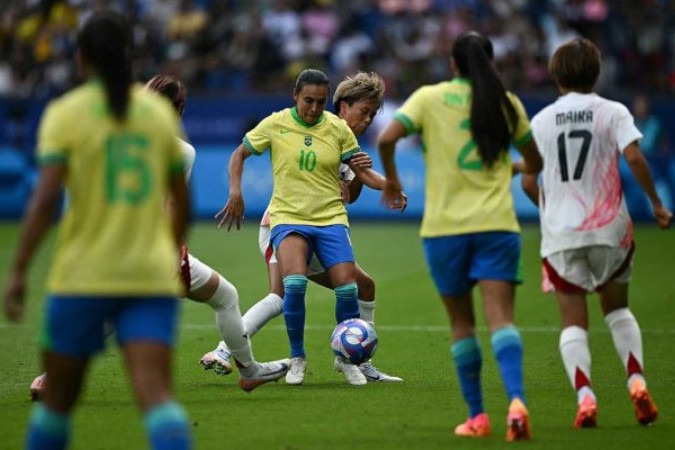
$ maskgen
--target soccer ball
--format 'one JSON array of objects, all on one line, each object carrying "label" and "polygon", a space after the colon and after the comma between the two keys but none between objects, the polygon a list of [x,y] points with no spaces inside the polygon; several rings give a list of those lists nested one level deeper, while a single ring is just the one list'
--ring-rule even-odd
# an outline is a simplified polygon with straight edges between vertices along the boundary
[{"label": "soccer ball", "polygon": [[346,363],[358,365],[372,358],[377,348],[378,338],[375,330],[371,324],[361,319],[356,318],[346,320],[337,325],[334,330],[331,337],[331,347],[334,353]]}]

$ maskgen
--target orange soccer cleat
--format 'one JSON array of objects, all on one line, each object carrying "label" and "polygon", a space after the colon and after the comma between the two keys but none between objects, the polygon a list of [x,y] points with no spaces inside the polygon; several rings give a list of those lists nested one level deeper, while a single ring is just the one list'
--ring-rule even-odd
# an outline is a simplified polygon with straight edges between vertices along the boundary
[{"label": "orange soccer cleat", "polygon": [[647,389],[645,382],[639,379],[635,379],[630,386],[630,396],[635,408],[636,417],[639,423],[646,426],[652,424],[657,418],[658,410]]},{"label": "orange soccer cleat", "polygon": [[507,417],[507,426],[506,441],[529,440],[531,436],[529,421],[529,414],[527,408],[520,399],[516,398],[510,404]]},{"label": "orange soccer cleat", "polygon": [[589,395],[585,395],[582,401],[579,405],[576,417],[574,423],[574,428],[593,428],[597,426],[597,405],[595,400]]},{"label": "orange soccer cleat", "polygon": [[468,418],[465,422],[457,426],[454,432],[456,436],[477,437],[483,437],[491,435],[491,429],[489,417],[486,413],[480,413],[472,418]]}]

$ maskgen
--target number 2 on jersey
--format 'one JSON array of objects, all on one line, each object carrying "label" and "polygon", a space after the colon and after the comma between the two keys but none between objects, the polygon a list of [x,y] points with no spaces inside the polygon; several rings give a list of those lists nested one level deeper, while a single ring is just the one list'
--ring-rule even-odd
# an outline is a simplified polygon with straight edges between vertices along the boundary
[{"label": "number 2 on jersey", "polygon": [[[568,133],[567,137],[570,139],[582,139],[580,152],[574,169],[573,180],[580,180],[584,169],[592,139],[592,133],[587,130],[573,130]],[[565,133],[559,133],[557,142],[558,146],[558,154],[561,177],[563,182],[569,182],[569,172],[567,158],[567,143]]]}]

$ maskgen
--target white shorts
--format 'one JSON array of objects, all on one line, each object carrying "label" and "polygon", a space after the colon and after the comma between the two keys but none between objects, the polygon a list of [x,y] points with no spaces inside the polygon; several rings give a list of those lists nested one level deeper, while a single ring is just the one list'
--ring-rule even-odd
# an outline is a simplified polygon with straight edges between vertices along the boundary
[{"label": "white shorts", "polygon": [[207,265],[192,255],[188,253],[188,261],[190,272],[190,286],[189,290],[193,291],[203,286],[207,283],[211,276],[213,270]]},{"label": "white shorts", "polygon": [[[276,255],[270,243],[271,231],[271,227],[267,226],[260,226],[259,233],[259,246],[261,253],[268,264],[277,263]],[[306,275],[309,277],[315,275],[325,272],[324,268],[315,254],[313,254],[311,259],[308,264]]]},{"label": "white shorts", "polygon": [[[545,258],[545,262],[551,267],[562,280],[574,286],[581,288],[587,292],[592,292],[611,281],[626,283],[630,281],[632,270],[632,248],[600,246],[592,246],[558,252]],[[544,276],[542,287],[545,292],[550,292],[556,289],[562,290],[559,285],[560,281],[553,280],[545,270],[542,271]]]}]

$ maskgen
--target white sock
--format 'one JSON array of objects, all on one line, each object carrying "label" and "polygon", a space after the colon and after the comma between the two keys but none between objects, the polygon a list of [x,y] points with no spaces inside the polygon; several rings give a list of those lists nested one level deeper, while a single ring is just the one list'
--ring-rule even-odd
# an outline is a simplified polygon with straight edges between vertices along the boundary
[{"label": "white sock", "polygon": [[243,316],[244,325],[248,331],[250,338],[254,335],[270,320],[282,314],[283,298],[273,293],[269,293],[268,295],[253,305]]},{"label": "white sock", "polygon": [[250,342],[240,311],[238,294],[236,288],[228,281],[219,275],[219,283],[215,293],[206,303],[216,312],[216,324],[223,340],[226,344],[239,364],[245,367],[250,366],[254,361]]},{"label": "white sock", "polygon": [[595,397],[590,386],[591,374],[591,357],[588,342],[588,334],[586,330],[577,326],[571,326],[562,330],[559,343],[559,347],[564,366],[569,380],[573,388],[577,393],[579,402],[582,400],[584,395],[592,395],[595,401]]},{"label": "white sock", "polygon": [[616,350],[626,371],[629,381],[629,387],[633,380],[638,377],[644,381],[643,370],[643,351],[640,328],[632,312],[627,308],[621,308],[610,313],[605,316],[605,322],[610,329],[614,344]]},{"label": "white sock", "polygon": [[360,318],[368,322],[372,325],[374,325],[375,301],[365,301],[359,299],[358,302],[359,308]]}]

